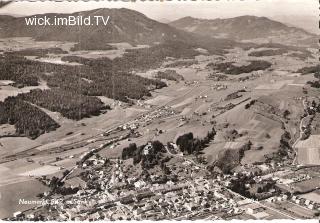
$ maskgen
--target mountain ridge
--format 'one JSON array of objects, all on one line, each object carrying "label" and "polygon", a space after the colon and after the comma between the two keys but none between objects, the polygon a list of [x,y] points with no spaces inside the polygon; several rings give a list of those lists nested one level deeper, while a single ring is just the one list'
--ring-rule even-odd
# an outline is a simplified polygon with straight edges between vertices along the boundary
[{"label": "mountain ridge", "polygon": [[169,23],[172,27],[186,31],[216,38],[229,38],[238,41],[247,41],[251,40],[260,41],[266,40],[265,42],[271,41],[279,43],[292,44],[296,43],[300,45],[312,45],[317,44],[316,42],[317,35],[310,33],[304,29],[286,25],[286,24],[268,18],[248,15],[247,15],[223,19],[219,18],[215,19],[203,19],[187,16]]},{"label": "mountain ridge", "polygon": [[[17,37],[30,37],[40,41],[63,41],[78,42],[76,49],[88,49],[95,50],[104,49],[108,43],[112,43],[127,42],[133,45],[143,44],[152,45],[169,41],[182,41],[198,47],[204,46],[211,48],[216,48],[223,49],[231,46],[236,43],[231,40],[217,39],[209,37],[200,37],[192,33],[187,32],[149,18],[142,13],[130,9],[122,8],[118,9],[100,8],[95,10],[77,12],[69,14],[67,13],[51,13],[41,14],[24,17],[20,17],[0,16],[0,38]],[[70,15],[77,16],[79,15],[88,16],[100,15],[98,16],[111,16],[107,26],[100,25],[98,26],[42,26],[26,26],[24,19],[36,16],[46,16],[51,18],[55,17],[65,17]]]},{"label": "mountain ridge", "polygon": [[[100,42],[103,38],[107,42],[119,42],[123,41],[140,44],[161,41],[166,38],[175,38],[184,38],[181,32],[170,26],[155,21],[150,19],[141,13],[133,10],[123,8],[119,9],[111,9],[104,8],[87,11],[84,11],[72,13],[52,13],[40,14],[24,17],[0,16],[0,37],[14,37],[31,36],[38,40],[50,40],[73,41],[77,42],[80,39],[86,39],[98,32],[101,37],[96,37]],[[80,15],[87,16],[92,16],[97,15],[104,16],[110,16],[110,23],[106,27],[102,26],[81,26],[80,28],[77,26],[45,26],[41,27],[37,26],[27,26],[25,23],[24,18],[30,18],[36,16],[46,16],[52,19],[54,16],[61,17],[71,16],[70,15],[76,16]],[[170,37],[166,36],[171,35]]]}]

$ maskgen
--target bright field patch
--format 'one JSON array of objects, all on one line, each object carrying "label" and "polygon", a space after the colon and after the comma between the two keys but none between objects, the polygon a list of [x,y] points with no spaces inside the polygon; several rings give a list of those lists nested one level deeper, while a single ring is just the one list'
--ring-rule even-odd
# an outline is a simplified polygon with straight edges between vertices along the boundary
[{"label": "bright field patch", "polygon": [[59,168],[60,167],[52,166],[45,166],[29,171],[19,174],[19,175],[24,176],[30,176],[28,175],[35,176],[40,176],[52,174],[60,171]]},{"label": "bright field patch", "polygon": [[320,165],[320,135],[311,135],[308,139],[301,141],[298,142],[296,146],[298,153],[297,159],[299,164],[304,165]]}]

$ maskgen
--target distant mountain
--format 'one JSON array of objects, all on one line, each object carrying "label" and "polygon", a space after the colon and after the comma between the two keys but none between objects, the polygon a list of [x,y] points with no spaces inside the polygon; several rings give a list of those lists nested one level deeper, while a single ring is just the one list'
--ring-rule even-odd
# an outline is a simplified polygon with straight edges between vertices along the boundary
[{"label": "distant mountain", "polygon": [[175,40],[188,41],[192,39],[191,35],[167,25],[148,18],[141,13],[127,9],[105,9],[99,9],[69,14],[56,14],[52,13],[48,14],[36,15],[38,17],[42,17],[46,16],[52,19],[55,17],[82,16],[111,16],[107,26],[102,25],[96,26],[26,26],[25,21],[26,17],[18,18],[7,16],[0,16],[0,37],[16,37],[29,36],[34,38],[37,40],[53,40],[79,42],[85,50],[89,44],[92,50],[92,44],[96,45],[98,50],[103,45],[107,43],[118,42],[128,42],[132,44],[152,44],[158,42],[163,42],[167,40]]},{"label": "distant mountain", "polygon": [[11,13],[0,13],[0,16],[7,16],[18,17],[22,17],[25,15]]},{"label": "distant mountain", "polygon": [[13,3],[10,1],[0,1],[0,8],[1,8],[7,5]]},{"label": "distant mountain", "polygon": [[189,44],[193,46],[202,48],[207,47],[211,53],[217,49],[224,49],[233,47],[236,43],[234,41],[223,39],[216,39],[209,37],[203,37],[177,29],[167,24],[158,22],[147,17],[143,14],[136,11],[123,8],[119,9],[109,9],[105,8],[88,11],[78,12],[70,14],[60,14],[50,13],[35,16],[42,17],[46,16],[50,18],[58,17],[79,16],[105,16],[103,17],[111,16],[107,26],[102,25],[96,26],[27,26],[24,19],[34,16],[16,18],[11,16],[0,15],[0,38],[9,37],[32,37],[37,40],[48,41],[65,41],[78,42],[76,49],[101,49],[108,48],[107,43],[126,42],[133,44],[147,44],[151,45],[156,43],[160,43],[168,41],[181,41]]},{"label": "distant mountain", "polygon": [[298,15],[276,15],[272,18],[275,19],[275,20],[283,22],[284,24],[288,24],[289,26],[293,26],[302,28],[307,31],[311,33],[319,35],[320,34],[319,25],[319,20],[316,16],[312,15],[307,16],[307,15],[300,16]]},{"label": "distant mountain", "polygon": [[146,44],[156,42],[160,42],[166,39],[183,38],[181,32],[165,24],[160,23],[150,19],[138,12],[132,10],[121,8],[123,9],[99,9],[69,14],[59,14],[51,13],[39,15],[35,15],[38,17],[48,16],[52,21],[54,17],[68,17],[69,15],[76,16],[91,16],[92,18],[96,15],[103,16],[110,16],[109,24],[106,26],[102,25],[96,26],[32,26],[27,26],[25,23],[25,17],[15,18],[13,17],[9,20],[8,16],[0,16],[0,37],[25,36],[31,36],[39,40],[51,40],[72,41],[77,42],[82,39],[82,40],[104,42],[128,42],[140,44]]},{"label": "distant mountain", "polygon": [[156,20],[159,21],[159,22],[167,24],[171,22],[171,21],[173,21],[166,18],[163,18]]},{"label": "distant mountain", "polygon": [[169,24],[174,27],[186,31],[199,34],[216,38],[228,38],[240,41],[247,41],[259,43],[272,42],[293,45],[299,44],[297,45],[317,46],[318,37],[314,34],[309,33],[302,29],[288,26],[282,23],[264,17],[248,16],[241,16],[239,17],[224,19],[201,19],[190,17],[185,17],[170,23]]}]

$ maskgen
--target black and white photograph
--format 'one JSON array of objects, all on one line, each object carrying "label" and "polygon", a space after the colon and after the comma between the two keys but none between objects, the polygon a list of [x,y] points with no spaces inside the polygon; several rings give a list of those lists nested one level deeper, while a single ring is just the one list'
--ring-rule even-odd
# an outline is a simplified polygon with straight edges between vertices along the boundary
[{"label": "black and white photograph", "polygon": [[0,3],[0,220],[7,221],[113,221],[221,220],[225,222],[245,220],[252,222],[277,220],[319,222],[320,216],[320,74],[319,51],[320,31],[319,26],[320,2],[316,0],[241,0],[195,1],[2,1]]}]

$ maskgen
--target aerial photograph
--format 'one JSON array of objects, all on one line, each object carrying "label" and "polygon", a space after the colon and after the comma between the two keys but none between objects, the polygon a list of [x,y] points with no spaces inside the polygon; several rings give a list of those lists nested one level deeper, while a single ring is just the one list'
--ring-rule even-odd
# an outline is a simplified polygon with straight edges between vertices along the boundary
[{"label": "aerial photograph", "polygon": [[304,220],[320,222],[320,125],[319,0],[232,0],[214,1],[13,1],[0,1],[0,221],[31,221],[200,220]]}]

